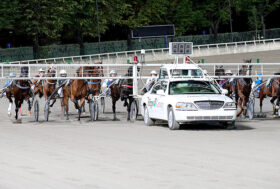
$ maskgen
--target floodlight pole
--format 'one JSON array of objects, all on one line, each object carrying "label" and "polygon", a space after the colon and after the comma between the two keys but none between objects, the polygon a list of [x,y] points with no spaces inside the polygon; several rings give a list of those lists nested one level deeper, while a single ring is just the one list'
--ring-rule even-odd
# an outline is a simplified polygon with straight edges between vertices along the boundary
[{"label": "floodlight pole", "polygon": [[100,48],[100,40],[101,42],[100,37],[100,32],[99,19],[98,9],[98,5],[97,0],[96,1],[96,9],[97,13],[96,11],[97,18],[98,32],[98,45],[99,53],[101,53]]}]

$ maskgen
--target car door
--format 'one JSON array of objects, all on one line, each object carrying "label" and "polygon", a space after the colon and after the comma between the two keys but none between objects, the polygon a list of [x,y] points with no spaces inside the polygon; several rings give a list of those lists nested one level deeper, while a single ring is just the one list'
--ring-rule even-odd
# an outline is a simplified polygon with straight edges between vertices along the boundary
[{"label": "car door", "polygon": [[147,99],[147,100],[149,115],[152,118],[157,118],[156,108],[157,104],[158,96],[156,93],[158,89],[159,90],[161,88],[160,83],[156,83],[158,84],[155,84],[151,90],[151,92]]},{"label": "car door", "polygon": [[[155,98],[154,101],[156,102],[155,105],[154,109],[155,111],[155,117],[157,117],[159,119],[163,119],[164,117],[164,111],[166,102],[166,93],[165,94],[165,95],[159,94],[155,94]],[[160,81],[159,86],[157,89],[158,90],[163,90],[165,93],[166,91],[167,85],[167,81]]]}]

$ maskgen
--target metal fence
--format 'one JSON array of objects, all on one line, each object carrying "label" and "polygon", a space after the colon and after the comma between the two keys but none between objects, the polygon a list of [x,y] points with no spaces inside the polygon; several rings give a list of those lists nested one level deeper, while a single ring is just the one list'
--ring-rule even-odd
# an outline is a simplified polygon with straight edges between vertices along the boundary
[{"label": "metal fence", "polygon": [[[213,34],[209,35],[197,35],[183,36],[168,38],[167,42],[165,38],[161,38],[137,39],[129,41],[124,40],[120,41],[111,41],[101,42],[99,47],[97,43],[85,43],[84,46],[83,52],[85,55],[92,54],[96,54],[114,52],[129,51],[143,49],[149,49],[166,48],[168,42],[176,42],[185,41],[193,42],[194,45],[225,43],[231,42],[244,41],[259,40],[264,38],[260,35],[261,31],[250,31],[248,32],[239,32],[218,34],[216,39]],[[26,60],[30,60],[36,57],[44,59],[56,57],[77,56],[81,55],[81,51],[78,44],[68,44],[66,45],[57,45],[43,46],[39,47],[39,53],[35,56],[32,47],[25,47],[6,49],[0,49],[0,62],[11,61]],[[266,35],[265,39],[271,39],[280,37],[280,28],[275,29],[270,29],[266,30]],[[100,46],[100,52],[98,51]]]}]

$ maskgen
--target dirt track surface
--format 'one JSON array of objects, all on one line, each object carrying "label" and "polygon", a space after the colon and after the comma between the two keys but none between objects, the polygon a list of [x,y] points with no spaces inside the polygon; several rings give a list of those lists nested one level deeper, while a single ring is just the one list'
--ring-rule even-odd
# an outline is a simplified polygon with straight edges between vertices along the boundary
[{"label": "dirt track surface", "polygon": [[[40,123],[35,123],[32,117],[22,116],[22,124],[12,124],[13,118],[7,117],[7,101],[2,99],[0,111],[0,189],[61,188],[73,189],[112,188],[149,188],[153,189],[158,188],[251,188],[279,188],[280,182],[280,127],[278,119],[255,120],[251,121],[242,119],[238,121],[236,130],[224,130],[215,125],[188,125],[177,131],[170,131],[164,123],[151,127],[146,127],[141,119],[135,122],[127,122],[121,103],[118,104],[118,115],[119,121],[112,121],[112,113],[100,114],[100,120],[95,122],[89,122],[88,113],[83,116],[81,124],[76,121],[76,113],[71,102],[71,114],[70,121],[65,121],[57,104],[53,107],[49,122],[44,122],[42,109],[40,114]],[[264,110],[270,114],[271,106],[267,102]],[[111,113],[109,102],[106,110]],[[43,102],[39,104],[43,107]]]}]

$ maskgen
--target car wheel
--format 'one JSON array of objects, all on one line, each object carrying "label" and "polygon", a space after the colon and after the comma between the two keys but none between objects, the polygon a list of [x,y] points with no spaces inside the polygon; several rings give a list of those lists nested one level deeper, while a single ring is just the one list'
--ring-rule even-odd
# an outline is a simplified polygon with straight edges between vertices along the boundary
[{"label": "car wheel", "polygon": [[175,117],[174,112],[172,107],[170,107],[168,113],[168,125],[170,130],[178,130],[180,127],[179,123],[175,120]]},{"label": "car wheel", "polygon": [[236,129],[235,122],[236,121],[231,121],[233,122],[223,122],[222,124],[224,129],[230,130],[235,129]]},{"label": "car wheel", "polygon": [[150,126],[154,125],[154,120],[152,120],[149,116],[149,114],[147,106],[145,106],[144,109],[144,122],[146,126]]}]

